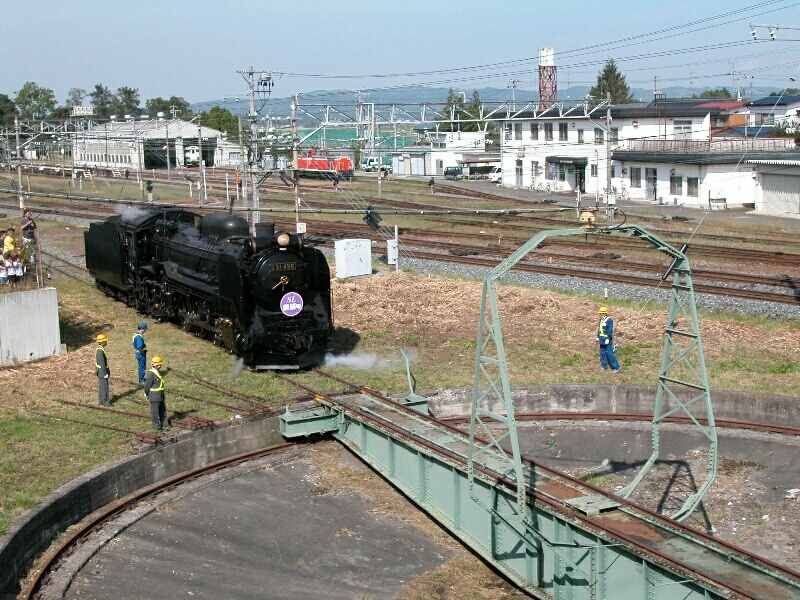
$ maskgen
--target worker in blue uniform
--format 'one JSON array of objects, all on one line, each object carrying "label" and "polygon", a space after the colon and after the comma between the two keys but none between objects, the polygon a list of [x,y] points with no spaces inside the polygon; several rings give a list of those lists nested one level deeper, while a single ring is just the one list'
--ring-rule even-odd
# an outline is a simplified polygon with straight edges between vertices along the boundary
[{"label": "worker in blue uniform", "polygon": [[602,369],[606,370],[611,367],[614,373],[617,373],[622,369],[615,355],[614,348],[613,337],[614,323],[609,314],[609,309],[605,306],[601,306],[598,311],[600,319],[596,339],[599,344],[600,360]]},{"label": "worker in blue uniform", "polygon": [[136,333],[133,334],[132,342],[134,351],[134,355],[138,364],[138,380],[139,384],[142,384],[144,380],[146,371],[146,356],[147,350],[144,335],[147,329],[147,323],[141,322],[138,326]]}]

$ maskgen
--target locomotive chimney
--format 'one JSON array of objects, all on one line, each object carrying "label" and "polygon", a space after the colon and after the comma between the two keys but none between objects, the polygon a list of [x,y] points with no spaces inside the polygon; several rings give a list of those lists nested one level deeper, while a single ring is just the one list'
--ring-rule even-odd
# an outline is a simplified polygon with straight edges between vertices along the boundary
[{"label": "locomotive chimney", "polygon": [[274,237],[275,233],[275,222],[264,222],[260,223],[255,223],[255,236],[258,238],[264,238],[262,237],[270,238]]}]

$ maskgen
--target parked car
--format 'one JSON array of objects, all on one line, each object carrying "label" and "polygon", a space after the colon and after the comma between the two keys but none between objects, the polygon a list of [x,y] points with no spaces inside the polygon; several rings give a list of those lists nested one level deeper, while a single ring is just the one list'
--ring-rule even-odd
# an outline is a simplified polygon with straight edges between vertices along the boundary
[{"label": "parked car", "polygon": [[502,170],[500,166],[495,166],[490,170],[488,177],[490,181],[497,183],[502,183]]},{"label": "parked car", "polygon": [[463,178],[463,168],[458,166],[453,167],[446,167],[444,170],[444,178],[452,180],[459,180]]}]

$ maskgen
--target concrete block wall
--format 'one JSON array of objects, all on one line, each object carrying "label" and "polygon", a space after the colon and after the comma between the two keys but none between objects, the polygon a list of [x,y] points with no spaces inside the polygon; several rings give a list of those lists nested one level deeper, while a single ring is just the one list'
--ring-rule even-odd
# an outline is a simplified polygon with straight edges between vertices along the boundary
[{"label": "concrete block wall", "polygon": [[37,359],[59,354],[61,350],[57,293],[55,288],[47,287],[41,289],[0,294],[0,364],[5,364]]}]

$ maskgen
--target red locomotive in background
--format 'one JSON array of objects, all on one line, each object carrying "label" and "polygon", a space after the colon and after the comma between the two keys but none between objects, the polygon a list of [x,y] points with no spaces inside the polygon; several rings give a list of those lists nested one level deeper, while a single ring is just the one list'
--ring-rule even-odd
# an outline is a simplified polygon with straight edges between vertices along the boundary
[{"label": "red locomotive in background", "polygon": [[347,156],[339,156],[333,157],[320,154],[314,149],[310,149],[304,157],[299,157],[297,167],[299,176],[304,177],[313,177],[333,180],[336,181],[343,179],[350,180],[354,173],[354,166],[353,159]]}]

